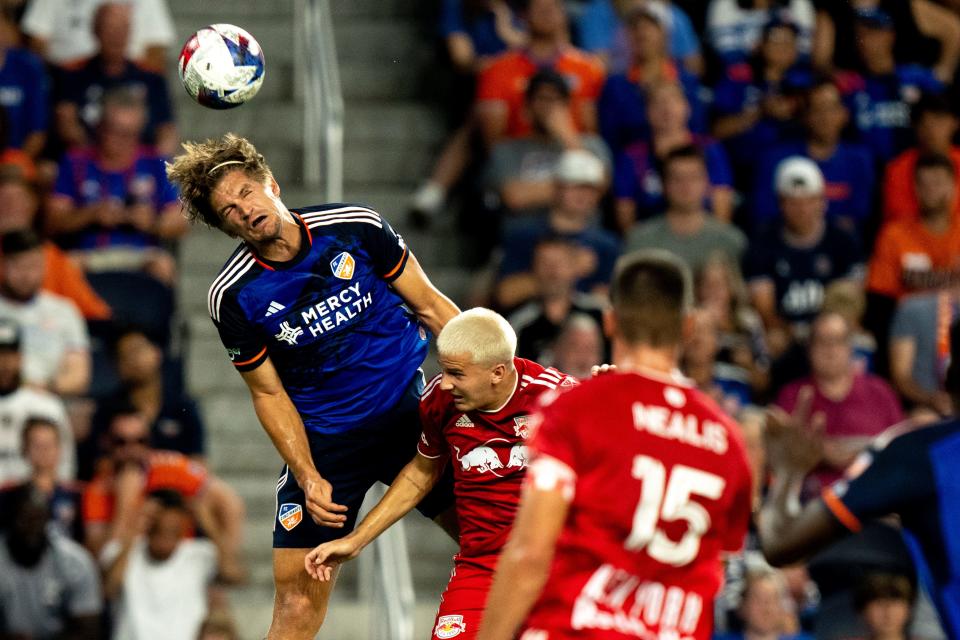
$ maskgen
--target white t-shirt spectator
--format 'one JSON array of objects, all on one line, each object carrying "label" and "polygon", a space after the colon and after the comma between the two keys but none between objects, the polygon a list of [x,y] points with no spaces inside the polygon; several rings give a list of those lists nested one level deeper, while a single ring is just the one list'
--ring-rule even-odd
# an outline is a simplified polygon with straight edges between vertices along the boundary
[{"label": "white t-shirt spectator", "polygon": [[61,458],[58,470],[58,478],[65,481],[74,480],[76,471],[76,458],[73,433],[70,427],[64,405],[56,395],[42,390],[25,387],[21,387],[8,395],[0,395],[0,484],[24,481],[29,477],[29,467],[22,455],[22,431],[28,418],[44,418],[57,426],[60,437]]},{"label": "white t-shirt spectator", "polygon": [[[149,559],[145,539],[139,539],[131,549],[124,577],[122,590],[115,609],[115,624],[113,640],[152,640],[159,637],[168,640],[194,640],[207,614],[208,588],[217,573],[217,555],[215,546],[208,540],[188,539],[182,540],[170,558],[164,562],[156,562]],[[121,549],[120,543],[112,539],[101,552],[101,566],[109,566],[117,557]]]},{"label": "white t-shirt spectator", "polygon": [[[753,52],[762,35],[763,29],[773,14],[769,9],[742,9],[736,0],[711,0],[708,9],[706,23],[706,37],[711,47],[727,62],[744,60]],[[813,32],[815,25],[815,10],[811,0],[790,0],[784,11],[784,17],[788,17],[797,26],[799,33],[797,43],[799,54],[810,54]]]},{"label": "white t-shirt spectator", "polygon": [[25,382],[46,387],[53,382],[67,353],[73,351],[90,351],[89,337],[85,323],[75,304],[67,298],[42,290],[30,302],[22,303],[0,297],[0,318],[11,318],[20,326],[23,337],[22,349],[23,357],[23,378]]},{"label": "white t-shirt spectator", "polygon": [[[21,23],[21,28],[28,36],[47,41],[46,57],[49,62],[58,65],[95,55],[97,47],[92,28],[94,15],[98,6],[108,0],[73,0],[66,2],[59,0],[31,0]],[[165,0],[118,0],[130,2],[133,6],[130,40],[127,55],[131,60],[140,60],[149,46],[170,46],[174,43],[176,36],[171,15]]]},{"label": "white t-shirt spectator", "polygon": [[61,637],[68,619],[98,615],[102,609],[102,597],[99,573],[90,554],[77,543],[61,535],[51,534],[49,546],[36,567],[26,568],[13,562],[9,554],[5,537],[0,537],[0,611],[3,615],[0,621],[0,635],[8,634],[14,637],[25,637],[38,639]]}]

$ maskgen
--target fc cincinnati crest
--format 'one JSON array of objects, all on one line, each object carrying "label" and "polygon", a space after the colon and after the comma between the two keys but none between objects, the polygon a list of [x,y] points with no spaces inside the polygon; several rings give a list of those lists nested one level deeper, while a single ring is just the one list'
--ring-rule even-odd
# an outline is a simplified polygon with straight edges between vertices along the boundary
[{"label": "fc cincinnati crest", "polygon": [[302,521],[303,513],[301,505],[292,503],[282,503],[279,509],[278,516],[278,520],[285,530],[289,531],[296,527]]},{"label": "fc cincinnati crest", "polygon": [[520,416],[514,418],[514,426],[515,434],[523,439],[527,439],[529,434],[528,420],[529,420],[528,416]]},{"label": "fc cincinnati crest", "polygon": [[354,274],[355,264],[354,258],[348,252],[342,252],[333,259],[330,263],[332,274],[339,279],[350,280]]}]

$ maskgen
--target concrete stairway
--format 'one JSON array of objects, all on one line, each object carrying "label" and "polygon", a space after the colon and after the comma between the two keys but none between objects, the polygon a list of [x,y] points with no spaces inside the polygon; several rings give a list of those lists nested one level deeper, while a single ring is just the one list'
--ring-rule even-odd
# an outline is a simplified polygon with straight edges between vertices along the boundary
[{"label": "concrete stairway", "polygon": [[[423,82],[428,81],[434,48],[430,36],[431,24],[418,0],[333,0],[334,23],[346,103],[345,200],[364,202],[380,210],[402,233],[435,282],[454,299],[462,299],[466,277],[457,260],[461,245],[452,230],[442,225],[428,233],[411,232],[400,218],[409,192],[425,174],[444,133],[435,110],[421,98]],[[206,310],[206,289],[236,243],[217,232],[197,227],[182,245],[180,307],[188,329],[187,383],[201,403],[208,428],[210,458],[213,469],[239,491],[248,505],[248,524],[245,551],[252,573],[250,584],[234,592],[233,604],[243,638],[263,638],[272,606],[270,533],[273,519],[275,478],[283,464],[255,418],[243,383],[228,362]],[[322,196],[303,189],[301,181],[303,107],[295,95],[293,64],[294,0],[209,0],[170,0],[180,42],[200,26],[216,22],[233,22],[253,33],[266,52],[267,76],[261,92],[250,104],[224,113],[196,106],[180,88],[172,64],[169,76],[182,138],[192,140],[234,131],[251,139],[266,157],[282,185],[284,202],[292,206],[318,203]],[[439,594],[449,572],[449,560],[456,547],[433,525],[414,513],[406,522],[417,595],[417,637],[428,636]],[[349,566],[343,571],[322,637],[345,639],[369,637],[366,625],[373,613],[358,604],[356,568]]]}]

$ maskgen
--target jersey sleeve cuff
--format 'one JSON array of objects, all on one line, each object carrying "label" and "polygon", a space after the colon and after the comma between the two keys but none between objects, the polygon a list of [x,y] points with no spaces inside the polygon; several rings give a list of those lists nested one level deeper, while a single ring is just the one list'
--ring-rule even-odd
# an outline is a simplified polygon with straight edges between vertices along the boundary
[{"label": "jersey sleeve cuff", "polygon": [[425,451],[421,445],[418,445],[417,451],[419,455],[425,458],[430,459],[437,459],[442,457],[444,455],[441,453],[432,454],[428,451]]},{"label": "jersey sleeve cuff", "polygon": [[239,362],[234,361],[233,364],[236,369],[241,372],[250,371],[260,366],[267,358],[267,349],[265,345],[257,354],[250,358]]},{"label": "jersey sleeve cuff", "polygon": [[861,531],[862,525],[860,521],[842,501],[838,495],[831,488],[827,488],[822,493],[822,498],[825,505],[830,512],[845,528],[854,533]]},{"label": "jersey sleeve cuff", "polygon": [[409,258],[409,250],[405,245],[403,251],[403,252],[397,264],[392,269],[382,276],[385,281],[392,282],[402,274]]},{"label": "jersey sleeve cuff", "polygon": [[558,459],[545,454],[539,454],[528,468],[527,482],[534,488],[541,491],[559,491],[564,499],[568,502],[574,499],[577,478],[576,474],[570,466]]}]

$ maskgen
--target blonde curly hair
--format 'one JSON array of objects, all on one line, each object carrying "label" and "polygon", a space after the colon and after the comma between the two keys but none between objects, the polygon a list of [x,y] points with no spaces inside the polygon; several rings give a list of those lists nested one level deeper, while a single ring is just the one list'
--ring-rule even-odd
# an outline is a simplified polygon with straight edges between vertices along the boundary
[{"label": "blonde curly hair", "polygon": [[264,158],[250,141],[233,133],[228,133],[218,139],[208,139],[202,142],[183,142],[184,153],[166,163],[166,173],[169,180],[178,187],[186,217],[192,222],[199,222],[214,228],[222,228],[222,220],[212,207],[209,198],[219,182],[230,169],[241,169],[250,177],[261,181],[273,175]]}]

